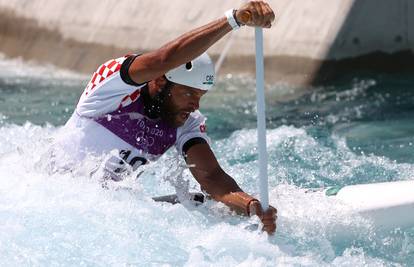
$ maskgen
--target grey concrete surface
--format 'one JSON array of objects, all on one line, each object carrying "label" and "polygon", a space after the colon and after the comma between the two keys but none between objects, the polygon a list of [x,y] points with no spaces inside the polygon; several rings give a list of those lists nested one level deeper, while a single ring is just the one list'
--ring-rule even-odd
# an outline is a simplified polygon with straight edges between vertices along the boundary
[{"label": "grey concrete surface", "polygon": [[[240,6],[243,1],[229,0],[190,1],[186,0],[153,1],[147,0],[61,0],[57,1],[43,0],[0,0],[0,47],[0,51],[11,57],[21,57],[50,63],[88,73],[104,60],[130,52],[143,52],[155,49],[185,32],[202,25],[222,16],[227,9]],[[386,58],[391,65],[398,66],[398,60],[390,60],[392,54],[401,51],[412,51],[414,43],[414,4],[408,0],[314,0],[310,1],[296,0],[269,0],[270,4],[276,12],[277,20],[273,28],[265,31],[266,76],[273,80],[278,80],[301,83],[309,83],[322,74],[324,63],[331,67],[337,62],[344,62],[352,68],[352,62],[348,60],[379,52],[379,58]],[[254,68],[254,38],[253,29],[245,27],[235,33],[235,38],[227,59],[224,63],[222,72],[252,72]],[[219,56],[227,39],[225,38],[208,51],[215,59]],[[370,61],[370,57],[357,63]]]}]

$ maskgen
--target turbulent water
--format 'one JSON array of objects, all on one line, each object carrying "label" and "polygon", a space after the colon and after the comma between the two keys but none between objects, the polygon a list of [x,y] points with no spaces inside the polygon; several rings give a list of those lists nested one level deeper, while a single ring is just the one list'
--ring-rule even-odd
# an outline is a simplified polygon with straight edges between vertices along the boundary
[{"label": "turbulent water", "polygon": [[[173,205],[154,202],[151,197],[172,193],[183,188],[198,191],[197,185],[186,170],[174,151],[170,151],[157,162],[144,167],[145,172],[135,179],[136,173],[122,182],[104,190],[97,180],[89,177],[82,166],[70,173],[50,173],[44,154],[50,148],[51,140],[72,113],[88,77],[57,70],[52,67],[40,67],[2,58],[0,62],[0,265],[5,266],[273,266],[279,265],[292,266],[412,266],[414,262],[414,228],[385,230],[377,229],[371,221],[353,214],[349,209],[318,193],[307,193],[308,189],[371,182],[413,179],[414,166],[414,78],[404,74],[382,75],[377,74],[349,75],[330,86],[314,88],[294,88],[279,84],[267,85],[267,109],[270,203],[279,209],[278,230],[275,236],[269,237],[254,226],[258,223],[257,218],[244,218],[231,213],[224,205],[210,201],[196,208],[188,203]],[[208,118],[208,130],[216,156],[223,167],[248,192],[257,194],[257,153],[254,81],[245,77],[229,76],[219,81],[216,89],[202,99],[201,110]],[[93,164],[92,157],[83,164]]]}]

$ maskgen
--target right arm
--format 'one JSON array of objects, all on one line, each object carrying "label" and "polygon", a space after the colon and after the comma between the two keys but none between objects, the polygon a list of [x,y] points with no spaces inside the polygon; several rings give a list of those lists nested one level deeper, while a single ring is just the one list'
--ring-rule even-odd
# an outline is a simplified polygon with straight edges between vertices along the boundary
[{"label": "right arm", "polygon": [[207,192],[214,200],[222,202],[233,210],[240,214],[243,214],[248,216],[257,215],[262,221],[264,230],[271,234],[273,234],[276,230],[277,210],[271,206],[265,211],[263,210],[260,202],[256,199],[242,190],[233,178],[226,173],[220,166],[213,152],[208,144],[197,144],[190,147],[186,153],[186,162],[191,166],[190,170],[194,177],[198,182],[203,190]]},{"label": "right arm", "polygon": [[[141,55],[138,60],[134,61],[129,69],[129,74],[133,81],[140,83],[150,81],[163,75],[170,70],[175,68],[199,56],[215,43],[232,30],[232,28],[225,17],[223,17],[186,33],[174,40],[164,45],[159,49]],[[260,1],[251,1],[240,8],[236,13],[236,20],[240,22],[243,19],[241,14],[246,12],[251,13],[250,20],[244,23],[249,26],[253,26],[271,28],[271,23],[274,19],[274,13],[267,3]]]}]

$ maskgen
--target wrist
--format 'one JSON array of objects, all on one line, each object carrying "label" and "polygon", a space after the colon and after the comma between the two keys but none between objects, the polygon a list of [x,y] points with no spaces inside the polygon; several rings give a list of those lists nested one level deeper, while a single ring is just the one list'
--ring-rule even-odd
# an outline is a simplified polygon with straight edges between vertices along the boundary
[{"label": "wrist", "polygon": [[237,9],[233,9],[233,16],[235,20],[239,27],[244,26],[243,22],[242,24],[241,21],[238,19],[237,14],[238,10]]},{"label": "wrist", "polygon": [[248,211],[247,215],[250,216],[257,215],[257,208],[260,207],[261,207],[260,201],[257,200],[257,199],[253,199],[249,202],[247,210]]},{"label": "wrist", "polygon": [[230,206],[233,209],[237,212],[245,215],[250,216],[250,206],[252,202],[252,201],[256,201],[258,200],[254,198],[248,194],[242,191],[237,191],[239,192],[233,192],[229,194],[226,201]]},{"label": "wrist", "polygon": [[232,28],[234,30],[235,30],[239,29],[241,25],[240,24],[237,20],[236,15],[237,10],[235,9],[231,9],[227,11],[226,10],[225,14],[227,21]]}]

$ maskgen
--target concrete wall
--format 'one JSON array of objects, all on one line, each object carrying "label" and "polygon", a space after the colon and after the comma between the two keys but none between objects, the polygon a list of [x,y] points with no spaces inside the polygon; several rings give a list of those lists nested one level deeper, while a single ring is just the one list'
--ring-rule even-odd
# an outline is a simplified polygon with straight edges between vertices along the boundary
[{"label": "concrete wall", "polygon": [[[103,60],[129,51],[145,51],[154,49],[185,32],[221,16],[226,9],[239,6],[242,1],[228,0],[191,1],[185,0],[154,1],[146,0],[0,0],[0,50],[7,55],[48,62],[61,66],[88,72]],[[265,50],[268,75],[276,79],[311,81],[318,72],[322,63],[365,55],[377,51],[392,53],[399,51],[412,50],[414,43],[414,15],[414,3],[409,0],[314,0],[310,1],[296,0],[269,0],[277,15],[277,22],[273,28],[265,31]],[[224,66],[224,71],[253,71],[254,37],[252,28],[244,28],[235,33],[235,39]],[[221,52],[226,39],[209,49],[209,53],[217,57]]]}]

